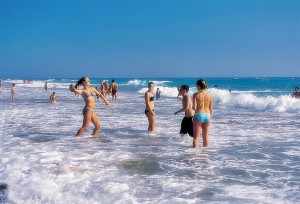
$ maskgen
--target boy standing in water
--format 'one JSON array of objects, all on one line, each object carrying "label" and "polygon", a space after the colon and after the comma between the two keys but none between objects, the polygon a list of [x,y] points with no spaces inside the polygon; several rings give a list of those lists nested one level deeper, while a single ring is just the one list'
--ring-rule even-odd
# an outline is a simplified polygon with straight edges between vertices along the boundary
[{"label": "boy standing in water", "polygon": [[116,80],[112,80],[111,89],[112,100],[117,100],[117,98],[118,84],[114,81]]},{"label": "boy standing in water", "polygon": [[188,133],[192,138],[193,136],[193,118],[194,112],[192,108],[192,104],[193,105],[191,97],[188,95],[189,87],[188,85],[182,85],[179,91],[179,95],[183,96],[182,103],[183,108],[180,110],[175,112],[174,115],[176,115],[181,112],[185,112],[185,116],[182,121],[181,126],[180,134],[186,134]]}]

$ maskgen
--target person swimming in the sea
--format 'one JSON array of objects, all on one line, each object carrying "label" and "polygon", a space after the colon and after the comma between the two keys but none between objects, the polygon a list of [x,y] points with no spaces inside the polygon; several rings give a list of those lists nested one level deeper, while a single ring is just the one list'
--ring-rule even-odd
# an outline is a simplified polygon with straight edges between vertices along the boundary
[{"label": "person swimming in the sea", "polygon": [[193,95],[193,109],[195,112],[193,123],[194,130],[194,134],[193,147],[196,148],[200,145],[198,143],[199,139],[201,130],[202,128],[202,132],[203,146],[206,147],[208,146],[208,134],[210,126],[210,120],[213,114],[213,110],[212,108],[213,104],[213,100],[211,94],[210,94],[204,90],[207,88],[207,84],[204,80],[200,79],[202,80],[198,80],[196,84],[198,92]]},{"label": "person swimming in the sea", "polygon": [[[78,136],[82,135],[88,128],[90,122],[92,122],[93,123],[95,127],[93,131],[92,135],[96,136],[99,134],[100,126],[100,122],[97,115],[95,111],[96,106],[94,97],[93,97],[95,94],[102,98],[106,105],[108,106],[110,105],[108,101],[106,99],[99,91],[94,88],[90,86],[90,81],[88,77],[84,77],[77,81],[77,82],[75,86],[71,84],[70,87],[70,91],[74,92],[82,96],[86,104],[82,112],[84,117],[82,126],[75,135]],[[79,85],[83,85],[83,89],[78,89]]]},{"label": "person swimming in the sea", "polygon": [[145,115],[147,116],[149,124],[148,131],[155,131],[156,126],[156,122],[154,108],[154,98],[153,94],[154,84],[153,82],[149,82],[148,85],[148,90],[145,94],[145,102],[146,106],[145,111]]}]

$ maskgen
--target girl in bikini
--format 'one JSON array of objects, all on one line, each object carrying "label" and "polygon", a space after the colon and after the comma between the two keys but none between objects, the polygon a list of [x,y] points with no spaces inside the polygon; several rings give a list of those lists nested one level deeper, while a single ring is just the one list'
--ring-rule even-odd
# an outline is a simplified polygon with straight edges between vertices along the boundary
[{"label": "girl in bikini", "polygon": [[[109,102],[106,99],[99,91],[94,88],[90,86],[90,82],[89,78],[85,77],[83,77],[77,82],[75,86],[74,85],[70,85],[70,91],[82,96],[86,104],[82,111],[83,115],[83,124],[81,128],[77,132],[76,136],[78,136],[82,134],[86,131],[88,127],[90,122],[92,122],[93,123],[95,127],[93,131],[92,135],[96,136],[99,134],[100,126],[100,122],[95,112],[96,105],[95,104],[95,100],[93,96],[95,96],[95,94],[101,98],[102,98],[106,105],[109,106]],[[83,89],[78,89],[79,85],[83,85]]]},{"label": "girl in bikini", "polygon": [[198,143],[199,138],[201,129],[202,129],[202,132],[203,146],[206,147],[208,146],[208,133],[210,125],[210,119],[213,114],[212,106],[213,104],[212,96],[204,90],[207,88],[207,84],[204,80],[200,79],[202,80],[198,80],[196,85],[197,87],[198,92],[193,95],[193,109],[195,112],[193,123],[194,133],[193,147],[196,148],[199,146]]},{"label": "girl in bikini", "polygon": [[148,85],[148,90],[145,94],[145,104],[146,102],[145,115],[147,116],[149,124],[148,131],[155,131],[156,126],[156,122],[154,108],[154,95],[153,97],[154,84],[153,82],[149,82]]}]

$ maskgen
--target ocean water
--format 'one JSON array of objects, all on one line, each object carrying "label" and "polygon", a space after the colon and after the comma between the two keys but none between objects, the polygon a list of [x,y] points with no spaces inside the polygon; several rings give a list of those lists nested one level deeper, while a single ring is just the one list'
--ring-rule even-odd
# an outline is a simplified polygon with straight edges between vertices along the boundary
[{"label": "ocean water", "polygon": [[[209,85],[208,91],[212,94],[214,102],[214,114],[209,135],[209,148],[192,149],[192,138],[187,135],[180,137],[179,130],[183,114],[174,116],[174,112],[181,109],[181,99],[177,97],[177,85],[186,84],[190,85],[190,95],[196,92],[195,84],[197,79],[167,79],[116,79],[120,89],[117,101],[111,101],[111,108],[106,107],[101,100],[97,101],[97,111],[101,124],[101,133],[99,138],[90,137],[93,128],[92,124],[84,136],[75,138],[75,134],[82,124],[82,109],[84,105],[83,99],[76,97],[68,89],[69,83],[75,83],[77,79],[35,79],[32,84],[23,84],[22,80],[5,78],[0,96],[0,183],[6,183],[9,188],[0,190],[0,203],[205,203],[299,203],[300,196],[300,99],[291,98],[291,94],[295,86],[300,86],[300,78],[206,78]],[[157,132],[147,133],[148,122],[144,114],[145,105],[143,97],[149,81],[154,81],[156,86],[162,91],[160,100],[155,101],[157,124]],[[11,102],[10,93],[11,83],[17,83],[16,102]],[[53,90],[57,93],[58,104],[49,104],[49,98]],[[91,79],[93,86],[98,86],[103,79]],[[48,93],[42,88],[47,80],[49,85]]]}]

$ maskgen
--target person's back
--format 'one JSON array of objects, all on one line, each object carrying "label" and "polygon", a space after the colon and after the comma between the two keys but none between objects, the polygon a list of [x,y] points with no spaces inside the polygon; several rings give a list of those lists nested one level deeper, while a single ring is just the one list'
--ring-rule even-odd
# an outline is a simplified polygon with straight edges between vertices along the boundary
[{"label": "person's back", "polygon": [[111,86],[111,90],[112,100],[117,100],[117,94],[116,96],[118,89],[118,84],[114,81],[116,80],[112,80]]},{"label": "person's back", "polygon": [[210,126],[210,121],[213,114],[212,106],[212,102],[213,102],[211,94],[210,94],[204,90],[208,87],[208,86],[206,82],[203,80],[198,80],[196,84],[196,85],[198,92],[193,95],[193,109],[195,112],[193,124],[194,126],[194,134],[193,147],[196,148],[198,147],[198,142],[201,130],[202,130],[203,147],[207,147],[208,145],[208,133]]},{"label": "person's back", "polygon": [[195,102],[197,105],[195,111],[195,112],[202,113],[211,113],[212,116],[212,114],[210,110],[210,105],[212,101],[212,97],[211,94],[203,90],[194,94],[194,98]]},{"label": "person's back", "polygon": [[157,88],[156,93],[156,100],[160,99],[160,98],[161,90],[160,92],[159,88]]}]

